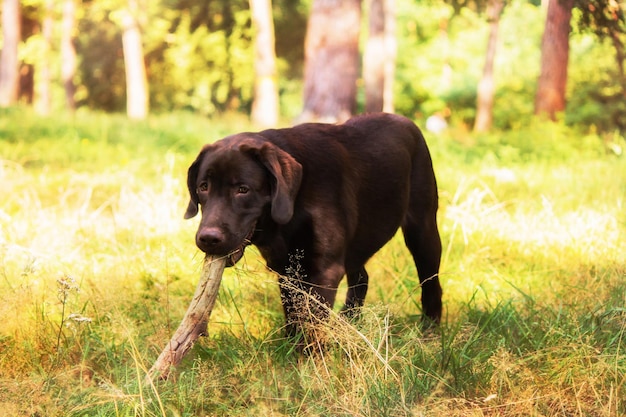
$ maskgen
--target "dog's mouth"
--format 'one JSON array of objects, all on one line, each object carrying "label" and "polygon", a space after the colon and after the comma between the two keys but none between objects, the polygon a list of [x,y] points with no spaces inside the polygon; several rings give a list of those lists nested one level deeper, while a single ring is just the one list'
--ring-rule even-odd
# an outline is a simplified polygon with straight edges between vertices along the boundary
[{"label": "dog's mouth", "polygon": [[250,230],[239,247],[232,251],[227,255],[227,266],[230,267],[234,266],[243,256],[245,248],[252,243],[252,237],[255,231],[256,223],[255,223]]}]

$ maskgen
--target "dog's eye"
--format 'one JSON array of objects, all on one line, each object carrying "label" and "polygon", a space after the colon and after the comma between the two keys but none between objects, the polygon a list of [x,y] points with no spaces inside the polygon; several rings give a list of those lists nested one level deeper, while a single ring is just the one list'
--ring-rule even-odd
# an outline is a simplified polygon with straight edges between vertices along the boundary
[{"label": "dog's eye", "polygon": [[240,194],[247,194],[249,191],[250,190],[248,186],[244,185],[239,185],[237,189],[237,193]]},{"label": "dog's eye", "polygon": [[199,184],[197,188],[198,192],[206,192],[208,189],[208,184],[207,182],[203,182]]}]

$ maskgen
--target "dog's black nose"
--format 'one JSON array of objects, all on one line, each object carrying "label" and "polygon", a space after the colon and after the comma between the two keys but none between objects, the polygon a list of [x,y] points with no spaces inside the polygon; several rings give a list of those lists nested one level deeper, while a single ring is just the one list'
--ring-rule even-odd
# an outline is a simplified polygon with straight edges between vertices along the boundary
[{"label": "dog's black nose", "polygon": [[220,244],[224,242],[225,236],[222,230],[216,227],[210,227],[208,228],[204,228],[198,232],[197,238],[199,243],[203,246],[207,248],[215,246]]}]

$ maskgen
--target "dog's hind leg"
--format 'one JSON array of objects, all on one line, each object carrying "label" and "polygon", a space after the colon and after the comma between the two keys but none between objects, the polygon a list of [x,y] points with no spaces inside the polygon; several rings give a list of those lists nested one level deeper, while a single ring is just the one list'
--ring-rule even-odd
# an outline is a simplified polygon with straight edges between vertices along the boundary
[{"label": "dog's hind leg", "polygon": [[421,298],[423,311],[426,317],[436,323],[440,321],[442,313],[442,291],[439,279],[439,270],[442,248],[441,242],[436,222],[436,216],[434,212],[428,216],[413,217],[407,216],[402,227],[406,244],[412,255],[418,272],[422,293]]},{"label": "dog's hind leg", "polygon": [[364,265],[360,269],[347,273],[348,290],[347,292],[345,304],[342,309],[342,313],[348,317],[353,317],[358,315],[360,308],[364,303],[364,302],[368,288],[368,283],[369,277]]}]

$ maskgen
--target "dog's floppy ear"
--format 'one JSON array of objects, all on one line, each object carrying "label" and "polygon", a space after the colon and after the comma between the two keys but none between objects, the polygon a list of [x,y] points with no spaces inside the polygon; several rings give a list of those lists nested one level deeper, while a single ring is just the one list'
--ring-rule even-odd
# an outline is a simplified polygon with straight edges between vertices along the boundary
[{"label": "dog's floppy ear", "polygon": [[192,218],[198,214],[198,210],[199,200],[196,189],[197,185],[196,184],[200,166],[202,160],[207,151],[207,146],[201,150],[201,151],[196,159],[191,165],[188,170],[187,183],[188,189],[190,196],[190,200],[186,211],[184,217],[186,219]]},{"label": "dog's floppy ear", "polygon": [[271,215],[273,220],[280,224],[284,224],[290,221],[293,215],[295,200],[300,187],[302,176],[302,166],[291,155],[272,143],[262,140],[249,140],[241,144],[240,150],[254,153],[259,160],[266,168],[274,178],[274,182],[271,189]]}]

